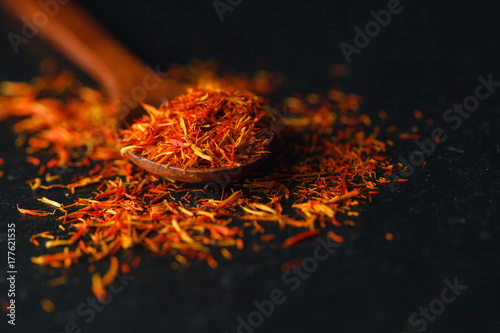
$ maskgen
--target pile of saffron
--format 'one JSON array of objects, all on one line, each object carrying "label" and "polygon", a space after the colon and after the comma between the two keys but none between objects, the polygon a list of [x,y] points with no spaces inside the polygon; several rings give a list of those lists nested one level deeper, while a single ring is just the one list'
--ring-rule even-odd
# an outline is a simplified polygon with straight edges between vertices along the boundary
[{"label": "pile of saffron", "polygon": [[237,167],[260,155],[268,153],[267,149],[271,135],[271,131],[268,124],[264,101],[256,95],[248,91],[242,90],[235,91],[231,89],[219,90],[196,89],[189,92],[161,105],[158,109],[150,105],[143,105],[148,114],[136,120],[130,128],[121,131],[122,143],[121,152],[130,151],[153,162],[167,166],[206,168],[225,167]]},{"label": "pile of saffron", "polygon": [[[160,178],[139,168],[121,156],[115,133],[113,105],[99,92],[83,86],[66,73],[38,78],[30,83],[3,82],[0,87],[0,120],[12,116],[24,116],[12,129],[19,135],[15,145],[26,147],[26,161],[38,167],[38,174],[27,182],[33,192],[33,197],[47,205],[46,210],[33,210],[28,207],[17,207],[21,214],[32,215],[48,224],[55,224],[64,231],[63,237],[49,231],[30,236],[32,244],[47,248],[47,254],[31,258],[34,264],[68,268],[84,260],[93,263],[100,260],[109,260],[109,270],[104,274],[92,273],[92,290],[100,300],[106,297],[105,289],[121,271],[130,271],[128,263],[120,263],[117,258],[121,249],[144,247],[156,255],[171,255],[173,268],[183,265],[188,266],[191,260],[204,260],[213,268],[218,266],[214,250],[229,260],[234,252],[245,248],[248,233],[264,242],[276,242],[280,235],[268,232],[270,223],[295,234],[280,243],[284,247],[290,247],[323,231],[336,242],[344,242],[341,229],[354,224],[351,218],[358,215],[355,205],[368,203],[395,169],[389,158],[385,156],[387,142],[377,140],[377,126],[369,134],[370,117],[359,113],[360,96],[333,89],[323,97],[315,94],[287,98],[276,112],[282,120],[274,127],[278,149],[269,158],[265,166],[244,180],[218,189],[220,193],[212,195],[203,187],[198,188]],[[265,145],[253,134],[261,128],[265,114],[262,100],[251,93],[240,91],[259,87],[260,94],[275,88],[270,81],[262,83],[262,72],[257,79],[238,79],[238,91],[231,90],[226,80],[219,79],[212,72],[208,84],[204,71],[199,71],[194,83],[202,82],[200,89],[157,109],[145,106],[150,115],[139,120],[123,133],[129,138],[124,147],[166,164],[215,166],[243,163],[245,159],[236,153],[238,147],[246,147],[251,154],[263,153]],[[70,195],[67,202],[57,202],[46,196],[49,189],[59,189]],[[86,173],[73,172],[75,179],[64,182],[57,171],[70,166]],[[94,193],[85,199],[79,195],[82,187],[92,188]],[[168,122],[176,123],[169,129],[161,127]],[[208,86],[219,86],[218,91],[206,90]],[[228,130],[218,132],[216,123]],[[193,67],[187,70],[193,78]],[[197,107],[206,102],[209,107]],[[236,118],[235,112],[245,112]]]}]

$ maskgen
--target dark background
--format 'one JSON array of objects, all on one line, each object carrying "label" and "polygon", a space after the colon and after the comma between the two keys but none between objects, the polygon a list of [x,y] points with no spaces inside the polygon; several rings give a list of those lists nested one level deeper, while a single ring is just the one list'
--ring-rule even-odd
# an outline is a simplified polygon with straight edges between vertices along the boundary
[{"label": "dark background", "polygon": [[[256,253],[248,247],[231,261],[221,261],[217,270],[195,262],[191,268],[176,270],[170,268],[171,257],[151,258],[146,253],[140,266],[130,273],[136,277],[88,324],[76,315],[75,308],[91,294],[86,263],[69,270],[69,284],[49,289],[46,281],[61,274],[61,270],[41,268],[29,262],[31,257],[42,252],[27,241],[32,233],[54,228],[51,220],[22,217],[15,208],[16,203],[34,206],[42,193],[33,193],[25,183],[36,171],[24,161],[23,149],[14,147],[15,136],[10,132],[11,121],[0,123],[0,154],[6,161],[4,177],[0,179],[0,243],[4,252],[6,245],[6,224],[15,221],[17,230],[17,332],[63,332],[67,320],[76,320],[83,332],[236,332],[237,316],[247,317],[255,308],[252,302],[267,299],[274,288],[284,289],[287,300],[254,332],[402,332],[410,315],[441,295],[444,279],[455,279],[469,287],[427,327],[426,332],[500,332],[499,276],[499,221],[500,91],[495,92],[455,131],[441,119],[444,111],[473,93],[480,75],[500,81],[499,50],[500,21],[495,1],[401,1],[404,8],[359,55],[353,54],[349,77],[340,80],[345,91],[361,94],[364,98],[363,110],[373,116],[382,108],[390,114],[387,124],[396,124],[399,132],[408,132],[416,124],[425,139],[435,127],[443,128],[449,138],[427,160],[427,168],[417,168],[406,184],[401,183],[394,193],[384,186],[371,205],[360,206],[355,228],[343,228],[346,242],[293,293],[281,279],[280,265],[287,260],[310,256],[317,243],[311,242],[290,250],[279,249],[277,240]],[[186,63],[192,58],[218,58],[221,63],[250,74],[259,69],[282,72],[287,78],[283,92],[327,91],[336,80],[328,72],[330,64],[346,62],[339,47],[340,42],[353,43],[355,25],[363,28],[372,18],[369,11],[385,9],[388,2],[342,1],[267,1],[245,0],[220,21],[211,1],[92,1],[84,3],[119,39],[151,65],[166,68],[171,62]],[[57,55],[38,40],[33,40],[16,55],[5,35],[10,31],[20,31],[15,23],[3,14],[0,29],[0,80],[28,80],[37,75],[39,62],[46,56]],[[395,159],[401,154],[406,157],[417,147],[411,140],[398,143],[389,153]],[[413,109],[421,109],[426,117],[436,120],[432,127],[412,117]],[[39,305],[43,297],[55,302],[56,310],[48,315]],[[6,285],[2,277],[0,300],[6,300]],[[383,239],[386,232],[395,234],[393,243]],[[135,250],[122,254],[132,257],[143,252]],[[60,68],[73,68],[61,59]],[[1,328],[8,319],[2,314]],[[2,268],[7,260],[2,251]]]}]

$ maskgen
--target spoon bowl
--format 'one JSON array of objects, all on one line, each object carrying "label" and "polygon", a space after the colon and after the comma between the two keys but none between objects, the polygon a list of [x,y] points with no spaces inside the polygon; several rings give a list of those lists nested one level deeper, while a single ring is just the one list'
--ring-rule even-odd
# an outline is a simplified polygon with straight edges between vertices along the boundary
[{"label": "spoon bowl", "polygon": [[263,161],[265,157],[261,155],[251,158],[244,164],[240,166],[232,167],[200,168],[184,168],[176,166],[165,166],[141,157],[127,150],[123,155],[135,164],[148,171],[161,177],[178,181],[192,183],[225,183],[240,180],[256,169]]}]

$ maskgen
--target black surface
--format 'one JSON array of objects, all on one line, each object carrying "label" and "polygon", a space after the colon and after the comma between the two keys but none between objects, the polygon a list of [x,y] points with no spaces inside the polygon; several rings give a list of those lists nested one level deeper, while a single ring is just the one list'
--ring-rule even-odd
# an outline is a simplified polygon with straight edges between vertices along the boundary
[{"label": "black surface", "polygon": [[[5,225],[16,222],[17,260],[16,332],[63,332],[69,319],[76,321],[83,332],[236,332],[238,316],[246,317],[257,308],[251,302],[268,299],[271,291],[279,287],[287,298],[255,332],[402,332],[410,315],[441,296],[445,279],[467,285],[467,289],[432,322],[428,322],[427,332],[500,332],[499,276],[499,225],[500,89],[480,104],[479,108],[455,131],[442,118],[444,111],[474,92],[480,74],[500,82],[499,47],[500,21],[496,2],[401,1],[404,8],[359,54],[354,54],[350,66],[351,76],[343,80],[344,89],[364,96],[363,110],[373,115],[381,108],[389,113],[389,122],[405,132],[418,125],[426,139],[434,128],[442,128],[449,137],[427,160],[426,168],[419,168],[393,192],[385,186],[371,205],[362,206],[354,228],[345,228],[346,242],[294,291],[282,280],[281,263],[290,259],[311,256],[317,243],[311,242],[290,250],[279,249],[274,242],[255,253],[248,247],[231,261],[221,261],[219,268],[214,270],[201,263],[179,270],[170,269],[170,257],[152,258],[145,254],[142,264],[130,273],[135,277],[89,324],[75,312],[78,305],[92,295],[86,263],[69,270],[69,284],[55,288],[46,287],[47,280],[60,275],[60,270],[42,268],[30,263],[30,256],[41,254],[41,250],[27,242],[32,233],[53,228],[52,221],[20,216],[15,207],[16,203],[35,206],[40,193],[33,193],[25,183],[36,171],[25,162],[23,150],[14,146],[14,135],[9,131],[12,121],[0,123],[0,156],[6,160],[0,194],[1,268],[6,266]],[[334,1],[244,1],[220,21],[210,1],[182,1],[156,2],[122,1],[118,4],[94,0],[87,2],[87,7],[132,49],[151,64],[165,67],[172,62],[186,63],[190,58],[216,58],[240,71],[252,72],[260,68],[282,71],[288,78],[284,92],[326,90],[334,80],[327,75],[329,64],[346,62],[339,47],[340,42],[353,43],[355,25],[361,27],[371,20],[370,11],[385,9],[388,2]],[[0,79],[27,80],[37,74],[37,65],[42,58],[53,53],[40,42],[32,40],[16,55],[5,36],[19,27],[2,15],[0,46]],[[412,140],[397,143],[388,153],[396,159],[401,154],[406,158],[416,147]],[[413,118],[412,110],[421,108],[426,118],[435,118],[435,125],[429,126]],[[56,310],[48,315],[39,305],[43,297],[55,302]],[[0,283],[0,302],[6,299],[7,290],[2,269]],[[9,329],[6,315],[2,314],[0,327]],[[395,235],[393,243],[384,239],[386,231]],[[137,250],[129,250],[124,256],[137,254]]]}]

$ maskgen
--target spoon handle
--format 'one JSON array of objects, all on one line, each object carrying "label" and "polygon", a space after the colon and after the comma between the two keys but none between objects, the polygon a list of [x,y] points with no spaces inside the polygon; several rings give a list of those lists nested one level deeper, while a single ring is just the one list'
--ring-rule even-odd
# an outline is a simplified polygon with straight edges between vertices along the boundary
[{"label": "spoon handle", "polygon": [[135,85],[144,75],[146,66],[141,60],[131,53],[88,13],[74,1],[62,0],[44,1],[34,0],[0,0],[4,7],[14,16],[26,24],[27,21],[31,22],[31,27],[39,36],[43,38],[93,78],[113,97],[118,98],[120,93]]}]

